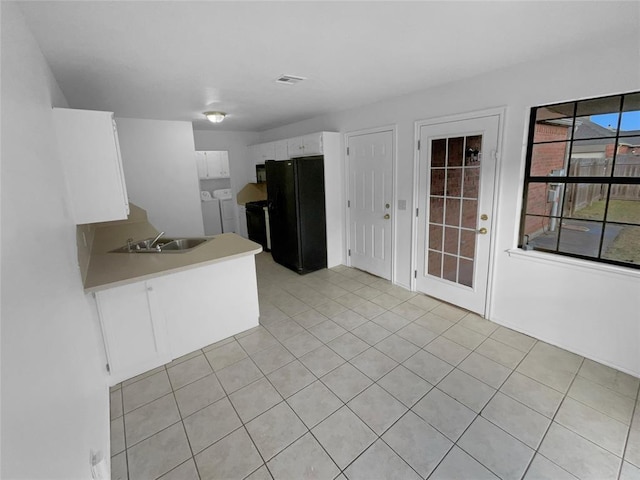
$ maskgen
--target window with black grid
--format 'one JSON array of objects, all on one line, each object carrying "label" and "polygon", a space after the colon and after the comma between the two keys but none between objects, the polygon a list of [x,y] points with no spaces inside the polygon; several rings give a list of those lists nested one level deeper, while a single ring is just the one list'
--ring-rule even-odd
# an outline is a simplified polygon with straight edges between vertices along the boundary
[{"label": "window with black grid", "polygon": [[635,268],[640,268],[640,91],[604,97],[535,107],[531,112],[524,186],[523,208],[520,229],[520,247]]}]

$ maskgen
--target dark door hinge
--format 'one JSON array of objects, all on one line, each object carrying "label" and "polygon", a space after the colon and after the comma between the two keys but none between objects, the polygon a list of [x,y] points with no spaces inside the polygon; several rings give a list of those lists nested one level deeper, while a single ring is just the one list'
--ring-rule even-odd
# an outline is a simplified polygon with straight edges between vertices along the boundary
[{"label": "dark door hinge", "polygon": [[350,200],[348,200],[347,203],[348,208],[350,208]]},{"label": "dark door hinge", "polygon": [[420,216],[419,215],[419,208],[416,208],[416,217]]},{"label": "dark door hinge", "polygon": [[351,148],[347,147],[347,155],[351,154],[350,153],[350,149]]},{"label": "dark door hinge", "polygon": [[348,249],[348,256],[351,256],[351,249]]},{"label": "dark door hinge", "polygon": [[106,369],[109,374],[110,372],[110,366],[107,362],[106,367]]},{"label": "dark door hinge", "polygon": [[420,150],[421,148],[421,142],[422,141],[418,140],[418,145],[417,149]]},{"label": "dark door hinge", "polygon": [[414,278],[417,278],[417,270],[414,270]]}]

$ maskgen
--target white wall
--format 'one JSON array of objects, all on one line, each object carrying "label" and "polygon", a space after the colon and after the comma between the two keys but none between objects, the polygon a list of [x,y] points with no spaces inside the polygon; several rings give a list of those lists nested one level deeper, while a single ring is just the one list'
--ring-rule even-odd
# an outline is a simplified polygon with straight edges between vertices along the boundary
[{"label": "white wall", "polygon": [[[494,285],[490,319],[640,376],[640,276],[596,273],[585,274],[582,268],[563,264],[554,266],[541,261],[527,261],[507,255],[506,250],[516,246],[521,197],[527,121],[530,107],[541,104],[635,90],[640,86],[640,56],[637,32],[621,33],[617,38],[597,39],[580,51],[528,63],[357,109],[326,115],[265,132],[261,136],[261,141],[271,141],[323,130],[347,132],[386,125],[397,124],[398,140],[397,176],[395,186],[396,200],[405,200],[412,206],[415,142],[414,121],[497,107],[507,106],[498,190],[499,203],[494,226]],[[394,273],[395,282],[406,286],[410,285],[412,269],[413,210],[394,211],[397,222],[395,252],[397,260]]]},{"label": "white wall", "polygon": [[204,236],[204,229],[200,203],[199,186],[191,122],[149,120],[125,118],[116,118],[129,200],[147,211],[149,221],[160,231],[165,231],[167,236]]},{"label": "white wall", "polygon": [[64,185],[60,160],[57,158],[51,106],[66,107],[66,102],[49,69],[16,4],[1,2],[2,27],[1,132],[2,229],[1,378],[2,392],[1,415],[1,479],[90,479],[89,457],[91,448],[109,454],[109,407],[104,355],[95,309],[90,298],[84,295],[75,249],[75,228],[68,211],[68,198]]}]

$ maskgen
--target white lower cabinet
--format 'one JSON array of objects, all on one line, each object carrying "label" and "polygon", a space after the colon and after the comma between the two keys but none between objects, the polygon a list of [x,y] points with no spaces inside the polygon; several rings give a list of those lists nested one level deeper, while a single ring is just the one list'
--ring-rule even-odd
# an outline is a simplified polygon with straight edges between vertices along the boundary
[{"label": "white lower cabinet", "polygon": [[114,384],[164,364],[171,360],[171,356],[167,333],[166,323],[152,282],[148,281],[113,288],[95,293],[106,350],[110,374]]},{"label": "white lower cabinet", "polygon": [[174,359],[251,328],[258,326],[259,310],[254,256],[250,254],[212,264],[160,276],[149,280],[99,291],[95,293],[110,372],[110,386],[169,362]]}]

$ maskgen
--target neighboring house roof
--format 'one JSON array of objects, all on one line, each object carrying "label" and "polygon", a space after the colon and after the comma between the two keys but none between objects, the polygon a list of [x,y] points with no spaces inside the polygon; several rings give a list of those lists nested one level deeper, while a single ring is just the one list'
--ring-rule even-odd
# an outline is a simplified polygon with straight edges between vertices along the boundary
[{"label": "neighboring house roof", "polygon": [[[615,131],[601,126],[591,121],[584,118],[577,121],[577,127],[574,133],[574,140],[591,139],[587,144],[594,145],[607,145],[613,143]],[[620,137],[619,144],[622,144],[634,146],[640,145],[640,130],[635,130],[631,131],[624,131],[623,133],[624,137]]]}]

